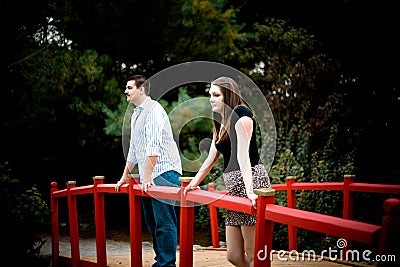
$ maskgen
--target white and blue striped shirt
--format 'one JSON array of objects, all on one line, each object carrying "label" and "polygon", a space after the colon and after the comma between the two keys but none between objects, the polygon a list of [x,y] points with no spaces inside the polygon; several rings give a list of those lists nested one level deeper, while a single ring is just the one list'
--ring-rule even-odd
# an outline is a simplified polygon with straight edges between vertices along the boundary
[{"label": "white and blue striped shirt", "polygon": [[142,104],[135,108],[134,112],[131,118],[131,128],[130,145],[127,160],[128,161],[138,165],[140,180],[142,183],[147,156],[158,156],[152,175],[153,179],[165,172],[173,170],[181,174],[182,172],[181,161],[178,148],[173,136],[169,119],[167,114],[163,108],[158,102],[153,100],[149,97],[147,97]]}]

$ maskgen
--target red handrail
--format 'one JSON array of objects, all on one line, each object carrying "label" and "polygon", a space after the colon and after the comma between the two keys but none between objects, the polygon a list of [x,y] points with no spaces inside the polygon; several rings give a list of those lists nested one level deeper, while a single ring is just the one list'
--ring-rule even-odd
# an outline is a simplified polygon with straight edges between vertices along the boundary
[{"label": "red handrail", "polygon": [[[296,209],[296,190],[330,190],[343,191],[343,213],[342,218],[351,220],[353,213],[353,193],[356,192],[372,193],[391,194],[400,194],[400,185],[377,184],[359,183],[354,183],[355,175],[344,175],[344,182],[321,182],[317,183],[309,182],[295,182],[295,176],[290,176],[286,178],[286,184],[272,184],[271,187],[277,191],[287,191],[287,207]],[[289,251],[293,250],[297,250],[297,230],[294,225],[288,224],[288,231]],[[217,218],[211,218],[211,213],[215,212],[216,208],[210,205],[210,221],[212,229],[218,226]],[[352,245],[352,240],[348,240],[348,243],[344,251],[350,249]],[[226,194],[226,190],[219,190],[217,191],[213,190],[222,194]],[[213,247],[217,248],[220,245],[213,243]],[[218,234],[218,231],[212,231],[212,235]],[[217,239],[217,236],[212,238]]]},{"label": "red handrail", "polygon": [[[270,257],[260,259],[256,253],[266,248],[272,248],[273,223],[277,222],[288,225],[326,233],[373,245],[379,244],[380,251],[388,251],[388,247],[396,243],[391,235],[394,229],[400,229],[400,220],[394,218],[399,218],[400,208],[400,199],[390,200],[385,211],[389,213],[383,220],[382,226],[378,226],[336,217],[299,210],[293,208],[274,205],[275,189],[261,189],[256,192],[259,196],[256,211],[247,199],[204,190],[189,191],[186,197],[183,197],[183,189],[192,179],[188,177],[181,177],[181,188],[171,187],[160,187],[154,186],[149,189],[149,194],[143,194],[140,187],[135,179],[130,179],[129,184],[122,186],[119,193],[114,191],[115,184],[103,184],[103,178],[94,177],[94,185],[77,187],[73,181],[68,182],[67,190],[58,190],[55,182],[51,183],[52,234],[53,266],[59,265],[58,199],[66,197],[68,201],[68,206],[71,247],[71,266],[89,266],[94,264],[80,260],[77,212],[77,195],[93,194],[95,201],[95,215],[97,266],[107,266],[106,243],[104,217],[104,193],[129,194],[130,226],[131,266],[142,266],[141,222],[140,203],[141,196],[179,200],[181,205],[180,218],[180,265],[187,267],[193,266],[194,216],[194,202],[210,205],[215,208],[224,208],[253,214],[257,214],[255,254],[255,266],[271,266]],[[291,181],[290,187],[276,186],[277,190],[289,190],[290,194],[295,190],[310,188],[314,190],[323,190],[321,184],[301,183],[295,183]],[[337,183],[322,183],[331,188],[339,188]],[[399,192],[400,186],[390,186],[391,192]],[[352,191],[351,183],[348,183],[348,191]],[[357,184],[358,191],[364,184]],[[383,190],[384,186],[378,186],[378,190]],[[292,194],[291,205],[295,205]],[[341,183],[343,189],[345,183]],[[373,190],[368,185],[369,190]]]}]

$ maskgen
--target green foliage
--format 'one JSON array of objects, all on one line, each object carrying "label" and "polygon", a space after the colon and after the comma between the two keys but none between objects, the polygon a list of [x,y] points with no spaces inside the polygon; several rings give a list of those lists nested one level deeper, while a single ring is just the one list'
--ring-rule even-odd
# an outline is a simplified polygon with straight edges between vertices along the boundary
[{"label": "green foliage", "polygon": [[304,121],[300,121],[299,125],[293,125],[288,136],[285,136],[283,132],[285,131],[283,127],[279,127],[278,130],[277,151],[274,163],[269,173],[271,178],[274,183],[286,183],[286,177],[290,176],[294,176],[301,180],[304,177],[309,165],[309,138],[310,134],[307,129]]},{"label": "green foliage", "polygon": [[[50,44],[32,55],[18,65],[18,69],[22,75],[27,85],[26,91],[22,91],[18,107],[25,112],[19,112],[15,120],[16,121],[15,132],[23,131],[28,138],[24,144],[28,153],[34,153],[34,155],[25,155],[25,157],[33,157],[38,160],[30,162],[34,171],[44,168],[43,163],[50,163],[52,169],[62,165],[67,161],[70,170],[77,172],[77,168],[82,165],[90,165],[89,160],[96,158],[85,153],[98,153],[103,146],[112,152],[119,140],[107,137],[104,130],[106,115],[110,115],[111,111],[117,108],[123,91],[118,84],[118,77],[113,60],[108,56],[99,54],[93,50],[80,51],[55,44]],[[82,176],[81,169],[74,176]],[[109,128],[105,131],[116,131],[116,129]]]},{"label": "green foliage", "polygon": [[345,94],[343,80],[343,74],[340,69],[340,65],[335,62],[322,52],[321,46],[313,35],[309,34],[305,29],[293,27],[288,21],[270,18],[254,25],[254,37],[247,44],[240,58],[245,63],[244,72],[249,73],[251,78],[260,88],[269,103],[276,122],[285,136],[289,135],[290,128],[301,120],[306,119],[311,127],[313,136],[322,132],[326,135],[329,128],[342,114]]},{"label": "green foliage", "polygon": [[35,112],[31,112],[32,115],[37,115],[36,107],[41,107],[40,111],[43,119],[43,115],[51,121],[55,121],[61,108],[66,112],[73,112],[81,120],[87,120],[102,117],[102,113],[98,112],[104,103],[110,106],[115,106],[118,102],[121,91],[118,87],[117,79],[109,72],[113,70],[113,64],[110,58],[105,55],[99,55],[96,51],[92,50],[80,51],[51,45],[30,59],[24,62],[20,70],[31,87],[31,95],[25,104],[28,105],[29,111],[35,109]]},{"label": "green foliage", "polygon": [[[236,20],[236,13],[240,10],[233,7],[227,7],[227,0],[208,1],[192,0],[179,0],[175,1],[174,10],[171,15],[170,26],[165,33],[165,35],[175,40],[173,44],[167,48],[166,54],[169,60],[180,62],[194,60],[206,60],[223,62],[231,58],[234,54],[239,53],[239,44],[242,44],[246,38],[246,33],[241,32],[244,25],[238,24]],[[176,38],[176,32],[180,32],[177,40]]]},{"label": "green foliage", "polygon": [[126,100],[126,96],[125,95],[121,95],[119,105],[118,103],[117,109],[113,110],[112,110],[108,107],[105,105],[102,106],[102,110],[105,115],[106,115],[105,122],[105,126],[104,130],[107,135],[120,136],[122,135],[122,130],[124,125],[129,125],[130,120],[130,116],[127,115],[128,109],[128,104]]},{"label": "green foliage", "polygon": [[[59,150],[55,152],[42,149],[43,155],[35,155],[35,157],[55,158],[70,153],[79,153],[78,150],[95,144],[102,139],[102,146],[104,142],[105,114],[110,115],[112,109],[118,106],[118,102],[123,91],[119,88],[116,77],[113,73],[115,65],[107,55],[100,55],[94,50],[80,51],[58,46],[54,44],[46,47],[19,66],[21,72],[31,89],[23,95],[20,104],[25,111],[17,120],[20,125],[28,125],[36,144],[47,143],[49,148],[56,146]],[[114,141],[110,140],[110,145],[114,146]],[[107,127],[106,131],[116,130]],[[67,142],[60,142],[60,140],[67,140]],[[53,153],[57,153],[56,157]]]},{"label": "green foliage", "polygon": [[8,163],[4,163],[0,165],[0,213],[2,214],[1,227],[1,234],[2,238],[6,244],[2,249],[2,253],[10,260],[12,260],[14,265],[27,264],[31,264],[28,266],[34,266],[33,261],[35,261],[40,251],[41,247],[45,242],[40,235],[43,231],[50,221],[50,213],[49,208],[36,187],[26,188],[23,182],[11,176],[11,171],[8,167]]}]

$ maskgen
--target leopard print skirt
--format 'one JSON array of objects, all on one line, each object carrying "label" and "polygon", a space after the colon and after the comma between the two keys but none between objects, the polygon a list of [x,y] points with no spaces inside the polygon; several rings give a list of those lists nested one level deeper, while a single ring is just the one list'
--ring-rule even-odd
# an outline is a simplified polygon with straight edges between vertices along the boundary
[{"label": "leopard print skirt", "polygon": [[[232,171],[227,173],[223,173],[223,177],[225,185],[229,195],[243,197],[247,197],[245,186],[242,175],[240,170]],[[230,210],[226,210],[226,226],[254,225],[256,224],[256,216],[254,215],[244,213]],[[264,188],[270,188],[270,182],[268,174],[263,164],[259,164],[253,167],[252,166],[253,185],[253,189]]]}]

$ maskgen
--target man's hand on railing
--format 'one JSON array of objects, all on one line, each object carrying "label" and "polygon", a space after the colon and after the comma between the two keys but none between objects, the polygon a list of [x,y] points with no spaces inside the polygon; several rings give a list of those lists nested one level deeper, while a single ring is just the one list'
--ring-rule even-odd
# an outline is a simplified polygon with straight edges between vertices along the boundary
[{"label": "man's hand on railing", "polygon": [[128,179],[124,177],[120,177],[122,178],[116,183],[115,187],[115,191],[118,192],[119,192],[120,188],[123,184],[128,183]]},{"label": "man's hand on railing", "polygon": [[152,179],[151,181],[145,182],[142,183],[142,192],[144,193],[148,192],[147,191],[150,186],[155,185],[155,184]]}]

